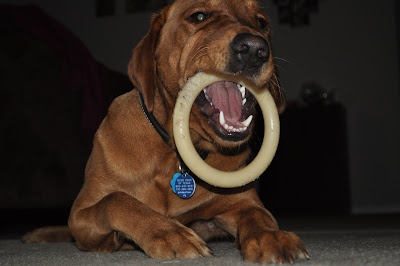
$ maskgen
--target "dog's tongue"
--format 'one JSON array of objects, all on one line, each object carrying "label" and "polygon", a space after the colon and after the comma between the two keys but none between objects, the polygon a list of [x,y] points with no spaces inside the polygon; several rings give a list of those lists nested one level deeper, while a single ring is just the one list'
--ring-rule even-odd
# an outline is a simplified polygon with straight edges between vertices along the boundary
[{"label": "dog's tongue", "polygon": [[207,89],[206,97],[212,102],[213,106],[223,112],[226,120],[229,124],[234,125],[238,123],[242,113],[242,96],[240,92],[237,87],[236,83],[225,81],[220,81],[210,85]]}]

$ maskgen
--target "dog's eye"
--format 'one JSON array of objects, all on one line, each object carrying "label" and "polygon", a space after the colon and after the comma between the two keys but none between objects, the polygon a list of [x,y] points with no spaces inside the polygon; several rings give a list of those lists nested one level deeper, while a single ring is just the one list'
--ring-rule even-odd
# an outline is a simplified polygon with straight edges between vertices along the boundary
[{"label": "dog's eye", "polygon": [[267,22],[264,18],[258,17],[257,20],[258,24],[261,29],[265,29],[267,26]]},{"label": "dog's eye", "polygon": [[189,19],[190,21],[195,22],[201,22],[205,20],[210,17],[210,14],[203,12],[197,12],[193,14],[189,17]]}]

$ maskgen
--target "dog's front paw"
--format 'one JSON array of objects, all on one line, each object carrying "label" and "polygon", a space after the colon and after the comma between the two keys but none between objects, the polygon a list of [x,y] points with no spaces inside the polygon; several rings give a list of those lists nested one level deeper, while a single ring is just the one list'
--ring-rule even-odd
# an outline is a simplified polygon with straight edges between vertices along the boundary
[{"label": "dog's front paw", "polygon": [[309,259],[309,253],[300,239],[297,235],[291,232],[277,231],[265,231],[263,232],[254,232],[244,237],[240,242],[241,252],[245,261],[256,263],[293,263],[296,258]]},{"label": "dog's front paw", "polygon": [[192,230],[177,222],[171,224],[169,226],[155,230],[149,234],[146,242],[141,247],[147,255],[153,258],[167,259],[182,258],[192,258],[208,256],[212,255],[212,251],[200,237]]}]

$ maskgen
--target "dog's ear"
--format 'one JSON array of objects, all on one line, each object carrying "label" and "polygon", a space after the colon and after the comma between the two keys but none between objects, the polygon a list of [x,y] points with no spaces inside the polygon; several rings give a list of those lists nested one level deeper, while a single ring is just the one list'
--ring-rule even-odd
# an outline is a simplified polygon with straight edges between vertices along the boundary
[{"label": "dog's ear", "polygon": [[285,99],[280,82],[279,81],[278,74],[275,67],[270,80],[268,87],[271,94],[274,99],[276,105],[279,113],[283,112],[283,111],[285,108]]},{"label": "dog's ear", "polygon": [[149,32],[146,35],[138,44],[134,49],[128,65],[128,74],[132,82],[142,94],[146,106],[150,114],[153,110],[156,84],[156,66],[155,57],[159,36],[162,28],[165,23],[166,15],[168,8],[167,6],[158,14],[153,15]]}]

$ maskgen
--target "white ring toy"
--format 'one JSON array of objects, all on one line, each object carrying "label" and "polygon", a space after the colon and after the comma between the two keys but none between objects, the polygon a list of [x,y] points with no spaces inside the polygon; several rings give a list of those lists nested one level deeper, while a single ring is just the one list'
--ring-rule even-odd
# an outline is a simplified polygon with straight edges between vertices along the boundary
[{"label": "white ring toy", "polygon": [[[253,89],[251,83],[239,76],[213,75],[200,72],[190,78],[180,92],[175,106],[173,120],[173,131],[175,143],[179,153],[186,166],[198,177],[209,184],[219,187],[228,188],[243,186],[257,179],[267,168],[275,155],[279,140],[280,126],[278,112],[274,101],[268,89],[257,90]],[[189,128],[189,118],[192,106],[199,93],[205,88],[211,84],[222,80],[228,80],[245,86],[254,96],[261,108],[264,120],[264,136],[262,145],[256,157],[250,164],[243,168],[233,172],[227,172],[216,169],[207,164],[200,156],[193,145],[190,135]]]}]

